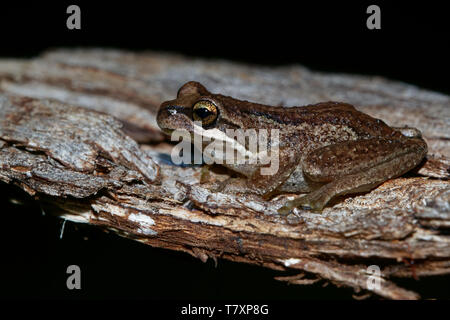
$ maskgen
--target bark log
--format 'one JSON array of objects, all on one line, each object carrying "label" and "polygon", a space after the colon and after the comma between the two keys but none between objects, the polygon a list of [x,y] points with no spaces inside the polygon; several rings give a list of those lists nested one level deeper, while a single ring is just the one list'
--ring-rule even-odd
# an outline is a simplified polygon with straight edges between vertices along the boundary
[{"label": "bark log", "polygon": [[[417,299],[420,295],[395,285],[396,277],[418,277],[450,273],[450,181],[450,97],[402,83],[374,77],[317,73],[300,66],[269,68],[218,61],[207,61],[166,54],[94,50],[55,50],[31,60],[0,60],[0,180],[7,184],[19,186],[38,201],[46,211],[75,222],[87,223],[112,230],[123,236],[151,245],[189,253],[203,260],[220,258],[255,264],[282,271],[298,270],[300,275],[286,277],[281,274],[277,279],[298,284],[311,284],[321,279],[337,284],[370,291],[389,299]],[[180,85],[189,80],[201,81],[209,90],[248,100],[275,105],[293,106],[332,100],[349,102],[361,110],[394,126],[412,125],[421,130],[429,146],[429,155],[419,169],[400,178],[388,181],[369,193],[338,199],[320,214],[299,210],[284,218],[276,213],[288,194],[266,201],[256,196],[237,196],[211,192],[201,182],[201,168],[175,166],[170,161],[171,146],[157,128],[155,115],[161,101],[173,98]],[[369,286],[375,276],[367,271],[370,264],[381,267],[380,287]],[[211,171],[208,180],[213,181],[227,178],[227,172]]]}]

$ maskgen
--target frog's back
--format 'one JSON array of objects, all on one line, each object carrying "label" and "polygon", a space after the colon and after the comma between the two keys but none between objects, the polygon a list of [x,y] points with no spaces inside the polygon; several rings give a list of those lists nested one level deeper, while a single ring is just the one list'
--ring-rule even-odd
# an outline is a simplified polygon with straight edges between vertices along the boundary
[{"label": "frog's back", "polygon": [[307,126],[312,127],[329,126],[343,127],[347,127],[356,133],[360,137],[392,137],[400,134],[381,120],[372,117],[356,109],[352,104],[331,101],[297,107],[274,107],[262,105],[258,105],[252,109],[248,108],[246,112],[250,112],[271,121],[275,125],[297,127],[303,127]]},{"label": "frog's back", "polygon": [[294,115],[291,116],[292,121],[295,125],[299,125],[303,123],[309,124],[313,126],[329,125],[339,127],[347,127],[356,133],[360,137],[393,137],[399,135],[399,132],[389,126],[380,119],[375,118],[356,109],[353,105],[346,103],[329,101],[331,102],[323,102],[306,106],[289,108]]},{"label": "frog's back", "polygon": [[298,128],[327,126],[328,127],[335,126],[340,128],[345,127],[352,130],[359,137],[391,137],[398,136],[400,133],[387,125],[382,120],[374,118],[364,113],[357,110],[353,105],[347,103],[328,101],[304,106],[286,107],[276,107],[245,101],[236,100],[230,97],[220,95],[216,95],[222,102],[228,111],[243,123],[243,127],[249,128],[256,124],[260,128],[274,128],[293,129]]}]

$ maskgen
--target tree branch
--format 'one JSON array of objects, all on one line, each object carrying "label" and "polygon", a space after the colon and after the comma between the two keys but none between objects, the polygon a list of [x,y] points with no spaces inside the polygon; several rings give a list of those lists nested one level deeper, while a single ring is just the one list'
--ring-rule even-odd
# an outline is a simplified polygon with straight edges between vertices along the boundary
[{"label": "tree branch", "polygon": [[[404,84],[377,78],[343,75],[318,74],[299,66],[270,69],[224,62],[187,59],[179,56],[95,50],[52,51],[30,61],[0,60],[0,181],[20,187],[40,202],[45,211],[75,222],[87,223],[112,230],[123,236],[151,245],[189,253],[203,260],[220,258],[255,264],[277,270],[298,270],[300,276],[278,277],[284,281],[300,284],[310,284],[322,279],[341,285],[372,291],[381,296],[393,299],[418,299],[418,294],[399,287],[392,281],[392,277],[417,277],[450,273],[450,237],[444,232],[450,225],[450,175],[449,97]],[[289,195],[282,195],[268,201],[253,195],[239,196],[211,192],[201,182],[201,167],[177,167],[170,162],[170,144],[166,143],[155,122],[155,115],[160,102],[172,98],[180,84],[189,80],[199,80],[214,92],[221,92],[238,98],[276,105],[300,105],[327,100],[346,101],[394,126],[411,125],[422,130],[430,150],[428,158],[415,173],[386,182],[369,193],[339,199],[320,214],[300,210],[286,217],[277,215],[277,210]],[[374,264],[381,266],[380,288],[369,287],[367,267]],[[228,177],[225,172],[211,170],[209,181],[220,181]]]}]

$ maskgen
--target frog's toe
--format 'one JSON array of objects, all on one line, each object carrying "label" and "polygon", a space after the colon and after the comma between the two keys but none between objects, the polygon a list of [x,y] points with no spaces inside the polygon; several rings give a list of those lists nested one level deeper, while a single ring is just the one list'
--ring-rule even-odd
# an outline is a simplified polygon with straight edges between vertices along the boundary
[{"label": "frog's toe", "polygon": [[301,198],[298,206],[314,211],[321,212],[325,206],[327,202],[327,200],[322,193],[317,192],[313,192]]},{"label": "frog's toe", "polygon": [[286,215],[290,213],[294,208],[301,208],[321,212],[325,204],[320,194],[311,193],[286,202],[278,211],[281,215]]},{"label": "frog's toe", "polygon": [[279,208],[277,211],[280,215],[288,215],[291,211],[294,208],[290,206],[289,203],[286,203],[286,204]]}]

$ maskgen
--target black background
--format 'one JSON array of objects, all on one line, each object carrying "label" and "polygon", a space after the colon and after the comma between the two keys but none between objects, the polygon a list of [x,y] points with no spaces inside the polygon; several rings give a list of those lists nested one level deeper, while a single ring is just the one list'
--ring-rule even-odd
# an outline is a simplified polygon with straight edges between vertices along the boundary
[{"label": "black background", "polygon": [[[450,92],[449,69],[448,57],[450,57],[448,12],[441,2],[425,1],[415,3],[410,1],[359,1],[355,4],[342,4],[335,1],[285,2],[280,1],[249,4],[243,1],[175,2],[126,1],[121,3],[97,1],[59,1],[53,4],[15,2],[6,6],[2,2],[0,23],[1,39],[0,56],[27,57],[33,56],[50,47],[65,46],[92,46],[115,47],[137,50],[151,49],[178,52],[195,56],[224,58],[269,65],[300,63],[318,70],[381,75],[400,80],[443,92]],[[82,30],[67,30],[66,25],[66,7],[76,2],[81,8]],[[369,4],[378,4],[382,12],[382,30],[368,30],[366,26],[366,10]]]},{"label": "black background", "polygon": [[[53,4],[19,2],[15,4],[1,5],[0,18],[0,56],[29,58],[53,47],[107,47],[141,51],[146,50],[169,51],[209,58],[221,58],[272,66],[299,63],[317,70],[375,75],[380,75],[445,93],[450,93],[449,68],[449,26],[445,8],[429,1],[418,4],[407,2],[360,2],[353,4],[317,1],[313,3],[273,2],[248,4],[242,1],[165,3],[124,1],[120,3],[76,1],[70,2],[59,1]],[[0,297],[61,298],[251,299],[351,299],[353,289],[338,289],[332,285],[322,288],[322,283],[309,287],[289,286],[271,279],[278,273],[253,266],[242,265],[220,260],[217,269],[210,260],[205,264],[185,254],[150,247],[100,231],[95,228],[66,223],[62,239],[60,239],[61,221],[43,214],[36,204],[17,206],[6,200],[12,191],[3,184],[0,188],[2,210],[1,257],[0,270],[2,284],[0,290]],[[399,280],[399,284],[420,292],[424,298],[450,298],[450,278],[441,276],[419,281]],[[74,292],[66,289],[66,267],[71,264],[80,265],[82,272],[82,290]],[[81,8],[82,30],[67,30],[66,25],[66,9],[69,4],[78,4]],[[372,3],[381,6],[381,30],[367,30],[366,25],[366,7]]]}]

